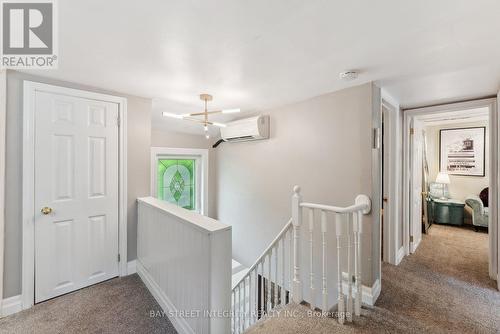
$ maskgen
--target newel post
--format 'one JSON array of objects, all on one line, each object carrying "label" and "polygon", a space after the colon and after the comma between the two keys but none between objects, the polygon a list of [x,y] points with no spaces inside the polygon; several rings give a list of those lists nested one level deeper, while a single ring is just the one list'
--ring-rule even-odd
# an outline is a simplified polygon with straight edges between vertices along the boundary
[{"label": "newel post", "polygon": [[294,241],[293,246],[294,249],[293,254],[293,267],[294,269],[293,276],[292,297],[294,302],[298,303],[302,302],[302,288],[300,278],[300,266],[299,268],[300,256],[299,252],[300,246],[300,226],[302,222],[302,211],[300,205],[302,198],[300,194],[300,187],[295,185],[293,189],[294,193],[292,199],[292,212],[293,234]]}]

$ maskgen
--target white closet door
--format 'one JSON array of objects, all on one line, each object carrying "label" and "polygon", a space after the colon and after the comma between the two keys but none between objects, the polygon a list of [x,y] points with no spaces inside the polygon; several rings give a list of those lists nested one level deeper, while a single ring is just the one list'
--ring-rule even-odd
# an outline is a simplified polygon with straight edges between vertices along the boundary
[{"label": "white closet door", "polygon": [[410,198],[411,222],[410,235],[412,236],[412,240],[410,243],[410,252],[415,252],[422,238],[422,185],[423,163],[423,127],[421,122],[414,119],[412,127],[413,129],[413,134],[411,137],[410,145],[411,159],[411,183]]},{"label": "white closet door", "polygon": [[37,92],[35,100],[35,276],[35,303],[114,277],[118,275],[118,104],[51,93]]},{"label": "white closet door", "polygon": [[[494,248],[494,242],[490,241],[490,254],[490,259],[496,259],[497,263],[496,269],[497,273],[497,289],[500,290],[500,224],[498,221],[498,216],[500,211],[499,196],[499,189],[500,185],[498,185],[500,178],[500,168],[497,164],[497,191],[494,197],[496,203],[493,204],[495,208],[494,210],[497,221],[496,230],[497,235],[496,242],[496,251]],[[500,90],[497,95],[497,103],[496,124],[490,124],[490,128],[497,125],[497,129],[500,129],[500,115],[499,117],[500,109]],[[497,147],[497,157],[500,157],[500,134],[497,133],[496,143]],[[494,256],[493,252],[496,252],[496,257]],[[495,145],[495,143],[490,143],[490,145]],[[491,232],[489,233],[494,233],[494,230]],[[495,238],[490,237],[491,240]],[[490,219],[491,222],[491,216]]]}]

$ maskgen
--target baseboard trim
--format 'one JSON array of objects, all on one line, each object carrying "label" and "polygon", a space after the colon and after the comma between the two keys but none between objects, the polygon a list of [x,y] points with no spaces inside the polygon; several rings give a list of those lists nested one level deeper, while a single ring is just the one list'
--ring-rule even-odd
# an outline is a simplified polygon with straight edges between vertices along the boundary
[{"label": "baseboard trim", "polygon": [[176,308],[163,291],[156,283],[153,278],[147,270],[141,263],[138,259],[136,263],[137,272],[144,283],[150,292],[156,300],[170,320],[176,330],[180,334],[195,334],[195,333],[184,318],[173,316],[180,313],[178,311]]},{"label": "baseboard trim", "polygon": [[371,287],[363,286],[363,297],[362,299],[365,304],[372,306],[375,304],[380,294],[381,290],[380,280],[378,278]]},{"label": "baseboard trim", "polygon": [[404,247],[402,247],[397,251],[396,258],[396,265],[399,265],[403,258],[404,258],[405,254],[405,252]]},{"label": "baseboard trim", "polygon": [[1,307],[1,316],[4,317],[22,311],[22,300],[21,295],[18,295],[3,299]]},{"label": "baseboard trim", "polygon": [[131,275],[136,273],[137,271],[137,262],[136,260],[132,260],[127,263],[127,275]]},{"label": "baseboard trim", "polygon": [[413,242],[409,245],[411,245],[411,253],[414,253],[418,247],[422,239],[423,238],[419,238],[417,241]]},{"label": "baseboard trim", "polygon": [[[370,288],[370,286],[362,285],[362,303],[368,305],[373,306],[378,298],[379,297],[381,288],[379,279],[378,278]],[[342,288],[345,295],[348,290],[348,278],[347,273],[343,272],[343,281]],[[357,288],[353,283],[352,290],[353,296],[357,296]]]}]

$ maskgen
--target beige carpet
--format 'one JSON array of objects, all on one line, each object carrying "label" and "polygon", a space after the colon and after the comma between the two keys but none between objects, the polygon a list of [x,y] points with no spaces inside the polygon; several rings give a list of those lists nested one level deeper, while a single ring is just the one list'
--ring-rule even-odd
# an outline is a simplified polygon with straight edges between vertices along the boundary
[{"label": "beige carpet", "polygon": [[167,317],[150,317],[150,311],[161,311],[161,309],[137,275],[132,275],[122,278],[116,278],[36,305],[31,309],[0,319],[0,333],[17,333],[21,334],[30,333],[43,334],[62,333],[66,334],[77,333],[118,333],[122,334],[129,333],[177,333]]},{"label": "beige carpet", "polygon": [[[430,230],[430,234],[425,236],[417,252],[405,258],[399,267],[383,264],[382,291],[375,307],[363,309],[363,314],[352,323],[341,326],[332,318],[310,317],[306,307],[298,305],[288,305],[287,310],[295,311],[293,319],[278,316],[258,323],[247,332],[252,334],[271,333],[285,334],[290,333],[455,333],[500,333],[500,293],[495,290],[495,282],[488,278],[487,246],[488,242],[487,234],[466,229],[446,226],[434,225]],[[108,281],[37,305],[31,309],[0,319],[0,333],[162,333],[176,333],[173,327],[166,317],[150,317],[150,310],[162,310],[136,275]]]},{"label": "beige carpet", "polygon": [[500,333],[500,294],[495,288],[496,282],[488,278],[488,235],[482,231],[477,233],[470,229],[448,226],[434,225],[424,238],[416,253],[405,258],[398,267],[383,263],[382,272],[382,291],[375,307],[365,308],[361,317],[355,318],[353,323],[342,326],[333,318],[312,318],[308,315],[306,307],[299,305],[287,305],[287,311],[295,311],[293,320],[283,316],[284,312],[277,316],[258,323],[247,332],[252,334],[275,333],[285,334],[292,333],[459,333]]}]

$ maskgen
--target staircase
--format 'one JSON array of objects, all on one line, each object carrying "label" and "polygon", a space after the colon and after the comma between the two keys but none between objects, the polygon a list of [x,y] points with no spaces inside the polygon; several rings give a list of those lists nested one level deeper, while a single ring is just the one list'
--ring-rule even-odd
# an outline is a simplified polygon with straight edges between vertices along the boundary
[{"label": "staircase", "polygon": [[[260,319],[271,314],[276,308],[284,306],[292,302],[298,304],[306,302],[311,309],[327,313],[337,306],[336,314],[339,324],[343,324],[345,320],[352,321],[352,314],[359,316],[361,312],[361,286],[361,240],[363,215],[370,213],[371,203],[367,195],[358,195],[353,205],[346,207],[340,207],[303,202],[299,187],[295,185],[292,200],[292,217],[262,254],[249,269],[244,269],[233,259],[232,304],[231,330],[233,334],[242,333]],[[307,225],[303,227],[303,216],[307,216]],[[337,296],[336,302],[329,298],[329,294]],[[331,236],[335,242],[335,247],[328,242]],[[336,256],[332,258],[326,257],[336,251]]]},{"label": "staircase", "polygon": [[237,283],[239,283],[242,278],[248,273],[248,269],[237,261],[233,259],[232,260],[232,288],[233,290]]}]

